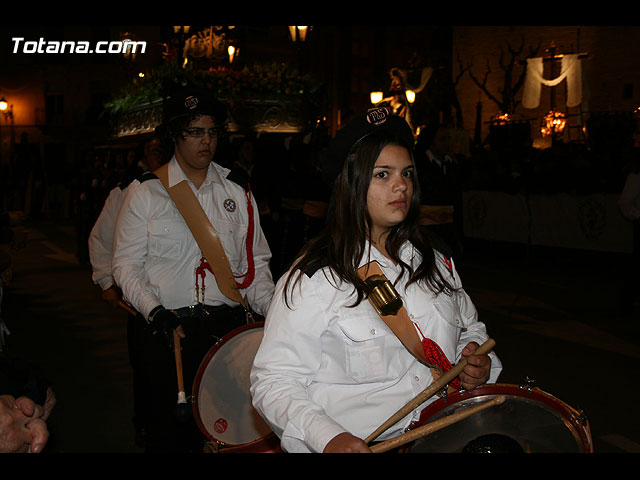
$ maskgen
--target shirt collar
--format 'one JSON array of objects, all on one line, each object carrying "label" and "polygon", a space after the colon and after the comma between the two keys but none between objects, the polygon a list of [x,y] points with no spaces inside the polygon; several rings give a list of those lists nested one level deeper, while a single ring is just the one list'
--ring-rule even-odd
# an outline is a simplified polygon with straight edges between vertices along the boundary
[{"label": "shirt collar", "polygon": [[[191,184],[193,184],[185,174],[174,155],[169,163],[168,172],[169,186],[172,187],[184,180]],[[212,160],[208,167],[207,175],[200,188],[207,186],[211,183],[215,183],[222,184],[216,164]]]},{"label": "shirt collar", "polygon": [[[376,261],[384,268],[391,268],[395,269],[396,267],[393,262],[385,256],[367,240],[365,243],[365,247],[363,257],[360,261],[359,268],[372,261]],[[415,249],[409,241],[405,241],[403,245],[400,248],[400,258],[406,263],[411,264],[414,256]]]}]

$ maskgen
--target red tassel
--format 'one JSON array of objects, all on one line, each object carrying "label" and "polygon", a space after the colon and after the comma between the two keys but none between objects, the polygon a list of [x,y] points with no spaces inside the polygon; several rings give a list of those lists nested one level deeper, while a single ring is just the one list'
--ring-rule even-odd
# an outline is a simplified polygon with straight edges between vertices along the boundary
[{"label": "red tassel", "polygon": [[244,281],[240,283],[236,282],[238,289],[244,289],[251,285],[255,277],[255,268],[253,254],[253,243],[254,231],[253,212],[253,208],[251,200],[250,187],[246,194],[247,199],[248,219],[249,223],[246,241],[246,246],[248,265],[247,274],[236,276],[236,278],[240,278],[245,277]]},{"label": "red tassel", "polygon": [[[437,343],[430,339],[423,337],[422,343],[425,353],[426,358],[428,363],[437,367],[444,373],[453,367],[442,350]],[[457,377],[450,382],[453,387],[460,388],[460,379]]]},{"label": "red tassel", "polygon": [[[417,324],[414,323],[422,338],[422,343],[427,363],[440,370],[440,372],[445,373],[453,367],[442,350],[436,342],[424,336]],[[460,379],[457,377],[450,382],[450,385],[458,389],[460,388]]]}]

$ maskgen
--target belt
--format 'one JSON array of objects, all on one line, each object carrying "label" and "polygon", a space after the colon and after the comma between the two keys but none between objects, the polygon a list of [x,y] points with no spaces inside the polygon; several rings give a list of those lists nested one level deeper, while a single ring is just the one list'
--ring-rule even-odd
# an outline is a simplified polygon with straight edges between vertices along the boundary
[{"label": "belt", "polygon": [[207,314],[216,314],[224,313],[230,311],[232,307],[225,305],[213,306],[201,304],[197,304],[189,306],[171,310],[178,318],[193,317],[200,317]]}]

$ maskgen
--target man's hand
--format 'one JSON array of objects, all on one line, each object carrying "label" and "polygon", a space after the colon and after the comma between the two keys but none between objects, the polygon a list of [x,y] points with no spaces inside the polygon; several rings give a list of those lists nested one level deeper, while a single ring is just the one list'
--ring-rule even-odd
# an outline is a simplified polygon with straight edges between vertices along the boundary
[{"label": "man's hand", "polygon": [[38,453],[42,451],[49,437],[49,433],[46,423],[42,418],[44,411],[42,407],[36,404],[30,399],[26,397],[20,397],[16,399],[10,395],[0,395],[0,453]]},{"label": "man's hand", "polygon": [[474,342],[471,342],[466,345],[462,352],[462,357],[467,359],[467,364],[459,376],[463,388],[469,391],[480,385],[485,383],[489,378],[491,366],[491,360],[488,354],[482,355],[475,355],[474,353],[479,347],[478,343]]},{"label": "man's hand", "polygon": [[118,308],[122,296],[119,288],[115,286],[112,286],[102,291],[102,298],[108,303],[115,308]]},{"label": "man's hand", "polygon": [[175,329],[181,338],[186,338],[179,320],[177,316],[173,312],[162,307],[158,307],[152,311],[150,317],[150,324],[155,334],[160,334],[166,345],[172,350],[174,345],[173,336],[173,332]]}]

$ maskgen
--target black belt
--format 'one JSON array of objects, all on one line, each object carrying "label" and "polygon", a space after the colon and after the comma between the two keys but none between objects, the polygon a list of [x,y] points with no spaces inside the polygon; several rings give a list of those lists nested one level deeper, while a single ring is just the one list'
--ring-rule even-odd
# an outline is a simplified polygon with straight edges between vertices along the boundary
[{"label": "black belt", "polygon": [[230,312],[234,308],[227,305],[211,306],[209,305],[199,304],[189,306],[171,310],[178,318],[193,317],[200,317],[207,314],[213,315],[218,314],[224,314]]}]

